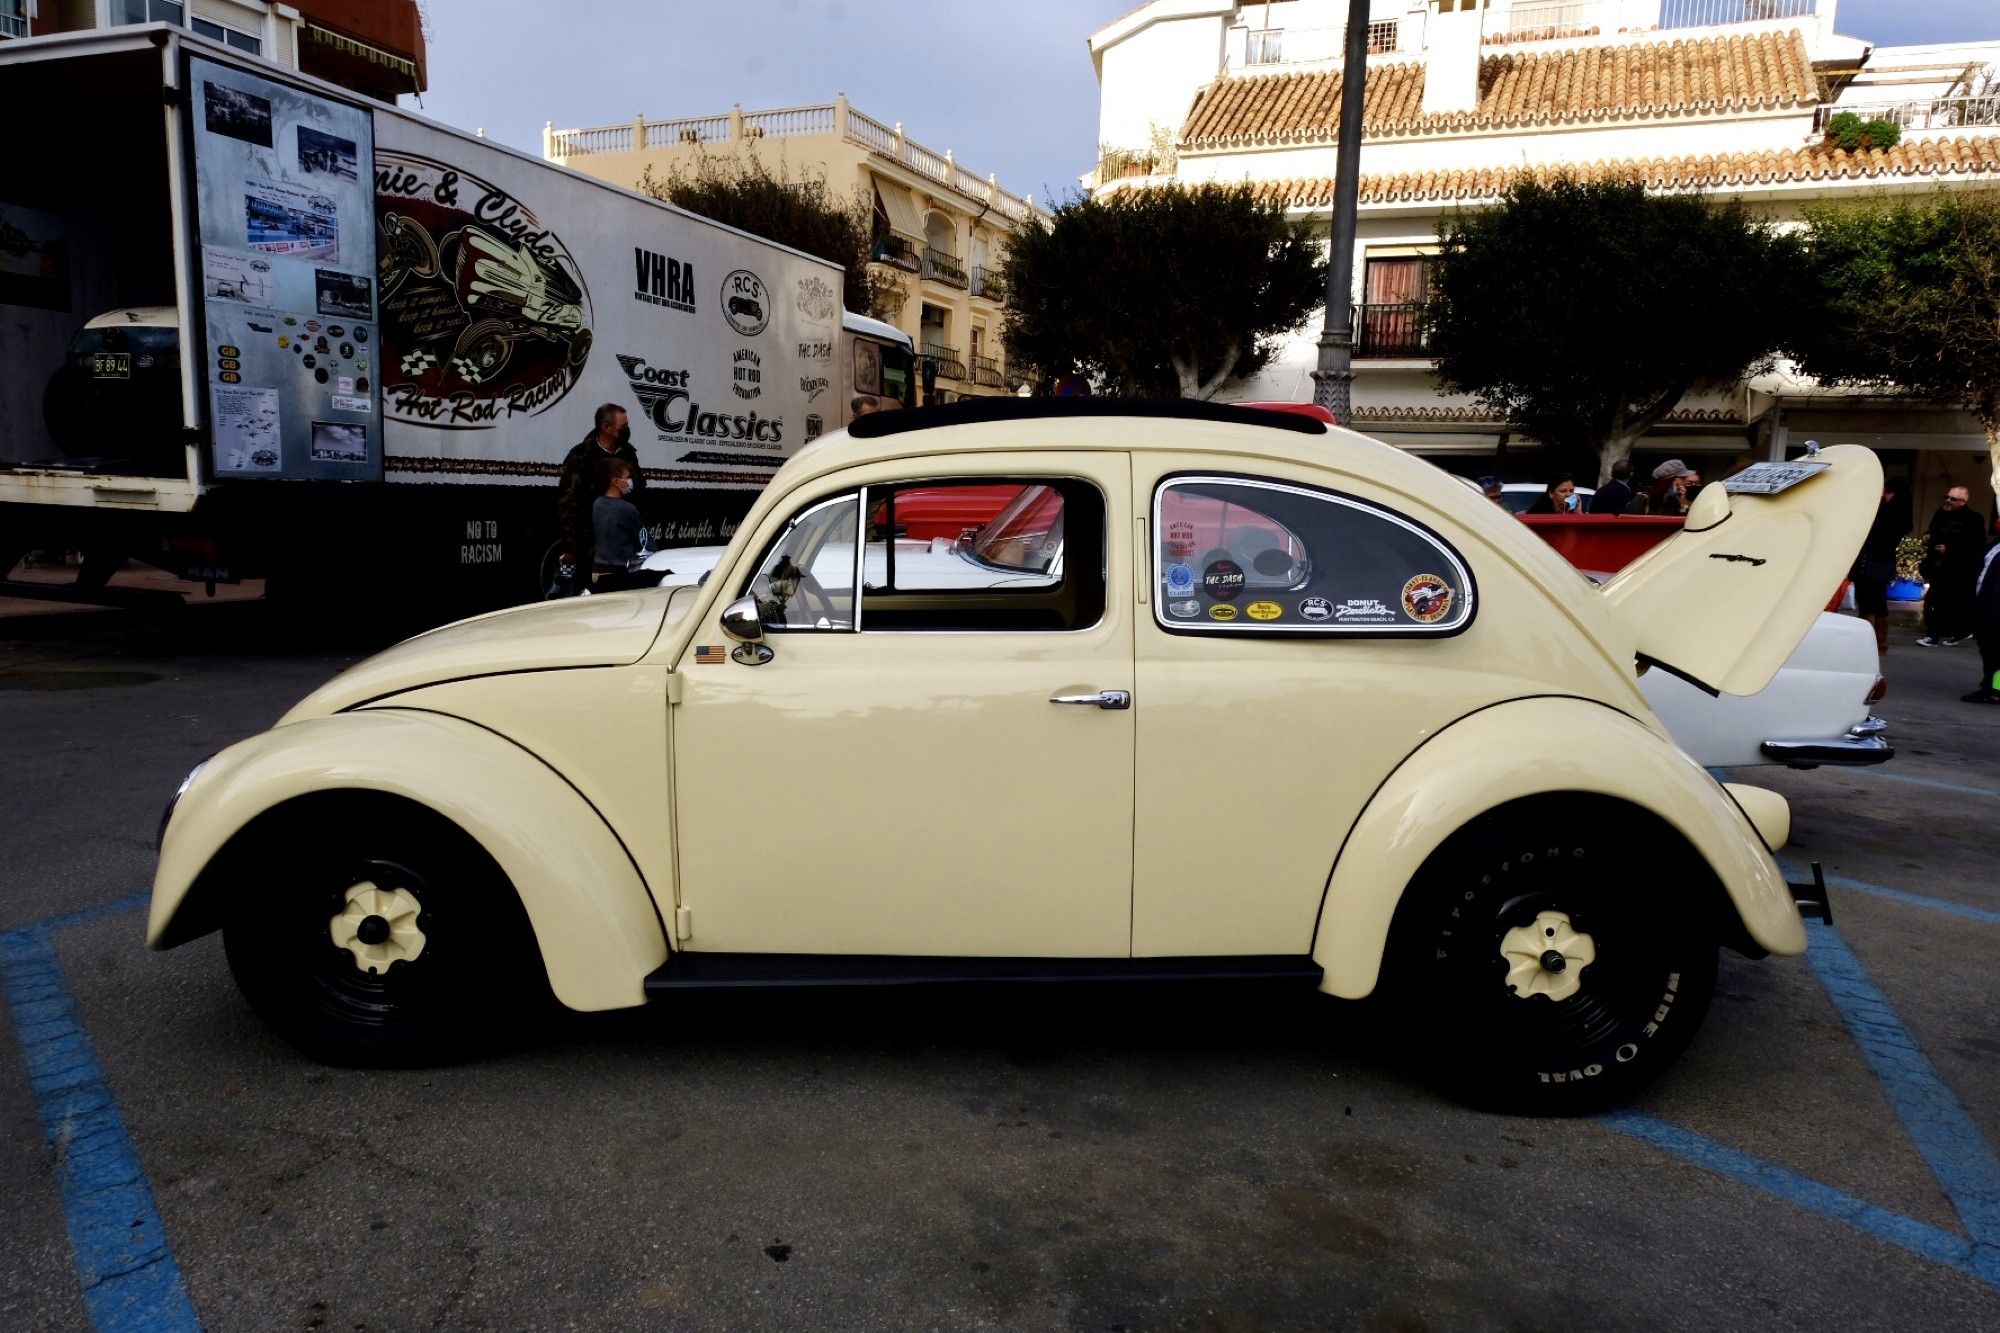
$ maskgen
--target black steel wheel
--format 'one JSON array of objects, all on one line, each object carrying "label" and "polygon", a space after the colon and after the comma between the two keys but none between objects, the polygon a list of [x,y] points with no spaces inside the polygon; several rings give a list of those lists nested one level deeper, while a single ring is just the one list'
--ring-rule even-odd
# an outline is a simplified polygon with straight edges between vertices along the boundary
[{"label": "black steel wheel", "polygon": [[1619,1102],[1674,1061],[1699,1028],[1714,989],[1718,950],[1704,885],[1675,868],[1689,864],[1676,848],[1633,846],[1630,824],[1617,824],[1604,809],[1569,810],[1553,821],[1548,807],[1531,804],[1495,811],[1453,837],[1413,884],[1398,916],[1390,981],[1409,1026],[1410,1051],[1423,1072],[1469,1102],[1499,1109],[1545,1114],[1582,1114]]},{"label": "black steel wheel", "polygon": [[224,947],[233,973],[249,1004],[275,1031],[306,1052],[330,1063],[367,1066],[429,1064],[462,1057],[514,1030],[525,1000],[546,996],[546,982],[520,902],[497,868],[471,840],[440,821],[399,810],[371,812],[338,828],[315,832],[295,823],[259,839],[255,852],[239,860],[223,924]]}]

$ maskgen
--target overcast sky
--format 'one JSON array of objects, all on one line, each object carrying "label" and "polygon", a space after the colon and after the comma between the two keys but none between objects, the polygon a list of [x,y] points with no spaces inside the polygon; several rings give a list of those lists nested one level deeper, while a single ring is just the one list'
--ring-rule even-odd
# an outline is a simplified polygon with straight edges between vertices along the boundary
[{"label": "overcast sky", "polygon": [[[539,155],[544,121],[566,128],[720,113],[739,102],[749,111],[823,102],[844,90],[855,107],[886,123],[901,121],[910,137],[938,151],[953,150],[961,164],[1043,204],[1070,191],[1096,157],[1097,89],[1086,42],[1089,33],[1139,4],[1135,0],[560,0],[425,0],[430,32],[427,115]],[[1993,0],[1840,0],[1838,30],[1882,45],[2000,39],[2000,4]]]}]

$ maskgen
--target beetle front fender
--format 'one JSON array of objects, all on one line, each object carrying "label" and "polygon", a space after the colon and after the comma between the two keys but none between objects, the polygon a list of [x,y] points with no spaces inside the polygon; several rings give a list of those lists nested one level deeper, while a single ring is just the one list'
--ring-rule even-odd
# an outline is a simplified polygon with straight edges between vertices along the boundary
[{"label": "beetle front fender", "polygon": [[331,792],[366,791],[402,797],[449,820],[486,850],[511,882],[532,924],[552,989],[562,1003],[576,1010],[599,1010],[643,1003],[643,978],[667,959],[667,939],[651,896],[631,857],[597,811],[562,778],[530,752],[474,724],[432,713],[383,709],[299,721],[247,739],[209,760],[182,795],[164,835],[149,916],[148,945],[167,948],[177,912],[212,861],[257,817],[293,799]]},{"label": "beetle front fender", "polygon": [[[1398,902],[1425,863],[1454,832],[1487,810],[1521,798],[1581,792],[1615,798],[1655,815],[1681,834],[1717,877],[1754,943],[1774,954],[1799,955],[1807,946],[1804,927],[1782,873],[1746,816],[1707,772],[1660,735],[1613,708],[1582,699],[1545,697],[1497,705],[1466,716],[1447,727],[1407,757],[1371,798],[1339,853],[1322,903],[1313,956],[1324,972],[1321,989],[1339,996],[1360,999],[1375,988]],[[1662,902],[1662,912],[1705,909],[1707,904]]]}]

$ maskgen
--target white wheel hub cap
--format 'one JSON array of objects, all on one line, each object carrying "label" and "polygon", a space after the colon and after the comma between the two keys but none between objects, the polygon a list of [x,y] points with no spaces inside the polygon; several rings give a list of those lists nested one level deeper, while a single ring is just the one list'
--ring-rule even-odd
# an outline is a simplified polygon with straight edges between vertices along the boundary
[{"label": "white wheel hub cap", "polygon": [[1507,986],[1516,996],[1525,999],[1540,995],[1557,1002],[1568,998],[1580,990],[1582,970],[1596,959],[1593,937],[1576,931],[1565,912],[1545,911],[1538,914],[1532,923],[1514,928],[1503,937],[1500,953],[1508,965]]},{"label": "white wheel hub cap", "polygon": [[393,962],[415,960],[425,948],[426,937],[416,924],[421,906],[415,897],[403,888],[384,889],[366,880],[348,889],[344,909],[330,919],[330,935],[334,944],[351,952],[359,969],[372,974],[385,973]]}]

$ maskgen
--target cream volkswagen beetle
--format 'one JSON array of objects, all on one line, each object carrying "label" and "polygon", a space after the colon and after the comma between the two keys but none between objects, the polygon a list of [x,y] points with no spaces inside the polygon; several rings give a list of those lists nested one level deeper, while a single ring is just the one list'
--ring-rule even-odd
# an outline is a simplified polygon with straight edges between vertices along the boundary
[{"label": "cream volkswagen beetle", "polygon": [[[434,630],[356,666],[190,775],[167,813],[148,935],[162,949],[219,928],[240,988],[272,1027],[321,1058],[378,1064],[440,1059],[506,1033],[520,1003],[548,993],[576,1011],[639,1005],[690,987],[1020,979],[1287,978],[1342,998],[1388,990],[1420,1070],[1474,1099],[1552,1111],[1603,1104],[1669,1064],[1703,1019],[1723,945],[1753,956],[1803,951],[1802,908],[1771,857],[1789,832],[1786,803],[1770,791],[1719,784],[1669,741],[1638,688],[1640,669],[1668,669],[1718,691],[1753,693],[1778,669],[1842,576],[1876,506],[1881,472],[1871,452],[1847,446],[1704,493],[1685,530],[1599,589],[1506,513],[1419,459],[1314,420],[1205,405],[994,400],[868,417],[803,449],[779,471],[702,583],[524,607]],[[973,533],[912,538],[897,514],[937,513],[941,494],[1001,516]]]}]

